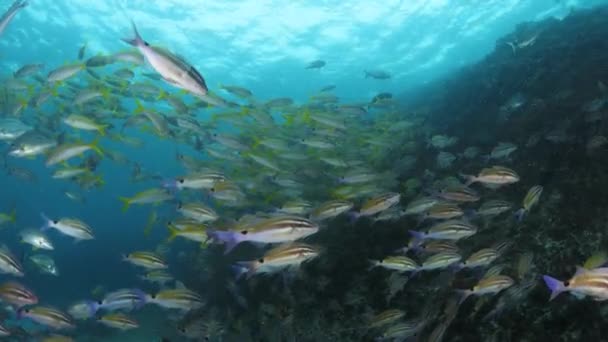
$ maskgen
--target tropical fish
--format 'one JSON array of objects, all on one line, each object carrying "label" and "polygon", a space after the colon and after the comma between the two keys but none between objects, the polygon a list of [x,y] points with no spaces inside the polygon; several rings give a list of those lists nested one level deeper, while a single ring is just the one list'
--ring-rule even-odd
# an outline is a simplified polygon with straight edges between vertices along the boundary
[{"label": "tropical fish", "polygon": [[524,198],[522,208],[518,210],[515,214],[519,222],[524,219],[523,218],[539,200],[541,195],[543,191],[543,187],[539,185],[534,185],[536,186],[531,187]]},{"label": "tropical fish", "polygon": [[568,280],[563,282],[551,277],[547,275],[542,276],[546,285],[551,291],[550,301],[563,292],[570,292],[579,299],[588,296],[597,301],[601,301],[608,300],[608,268],[602,267],[589,270],[577,266],[577,270],[573,277]]},{"label": "tropical fish", "polygon": [[29,255],[29,260],[35,265],[36,265],[41,272],[55,276],[59,276],[59,272],[56,265],[54,260],[49,256],[45,254],[35,254],[30,256]]},{"label": "tropical fish", "polygon": [[98,323],[99,322],[109,327],[121,330],[127,330],[137,328],[140,326],[136,321],[121,313],[113,313],[104,315],[98,319]]},{"label": "tropical fish", "polygon": [[514,284],[514,280],[508,276],[502,275],[495,275],[497,276],[486,277],[481,279],[473,288],[459,291],[461,295],[459,302],[461,303],[465,301],[470,295],[476,295],[476,296],[488,294],[492,294],[494,295],[510,287]]},{"label": "tropical fish", "polygon": [[94,238],[93,233],[91,227],[82,221],[78,219],[74,218],[64,218],[56,220],[52,220],[50,219],[41,212],[41,216],[44,222],[40,230],[45,230],[51,228],[55,229],[61,233],[68,236],[73,237],[76,241],[85,240],[89,240]]},{"label": "tropical fish", "polygon": [[130,198],[126,197],[119,197],[119,199],[123,204],[122,211],[125,213],[132,204],[156,204],[171,200],[175,197],[171,193],[164,189],[152,188],[153,189],[146,190],[139,193]]},{"label": "tropical fish", "polygon": [[293,216],[279,216],[262,220],[258,222],[241,227],[236,231],[216,231],[208,232],[210,238],[217,242],[223,242],[225,245],[225,253],[229,252],[237,245],[242,242],[247,241],[263,243],[278,243],[294,241],[316,233],[320,227],[314,223],[301,217]]},{"label": "tropical fish", "polygon": [[167,264],[161,257],[154,253],[145,251],[138,251],[127,254],[122,259],[134,265],[142,267],[148,269],[164,269],[168,267]]},{"label": "tropical fish", "polygon": [[300,243],[288,243],[274,248],[268,251],[259,259],[247,262],[240,262],[238,267],[238,274],[247,273],[248,276],[261,273],[273,273],[286,268],[291,268],[298,267],[303,263],[318,256],[320,252],[319,248],[308,244]]},{"label": "tropical fish", "polygon": [[199,97],[204,101],[210,104],[223,107],[224,103],[208,95],[208,89],[205,81],[202,75],[191,65],[181,58],[167,50],[152,46],[141,38],[134,23],[132,25],[135,37],[130,39],[122,39],[127,43],[137,48],[145,58],[152,68],[161,75],[164,80],[172,85],[185,90]]},{"label": "tropical fish", "polygon": [[96,140],[89,144],[76,142],[77,143],[64,143],[53,148],[49,153],[46,162],[46,166],[52,166],[56,164],[60,163],[77,156],[81,155],[89,150],[94,150],[98,155],[103,155],[102,151],[98,145],[98,141]]},{"label": "tropical fish", "polygon": [[485,168],[476,176],[470,176],[464,175],[463,177],[468,180],[464,186],[468,186],[474,183],[479,182],[487,186],[496,187],[517,182],[518,182],[520,178],[518,174],[514,171],[508,168],[501,166],[494,166],[489,168]]},{"label": "tropical fish", "polygon": [[8,274],[20,277],[24,276],[23,268],[21,264],[15,256],[11,253],[5,245],[0,248],[0,273]]},{"label": "tropical fish", "polygon": [[46,235],[39,231],[32,229],[27,229],[20,232],[21,240],[23,242],[29,244],[35,249],[53,250],[54,246],[53,245]]},{"label": "tropical fish", "polygon": [[30,290],[18,282],[12,281],[11,281],[0,284],[0,299],[4,302],[9,304],[17,308],[28,305],[33,305],[38,303],[38,297]]},{"label": "tropical fish", "polygon": [[20,319],[26,317],[38,323],[55,330],[67,329],[71,329],[75,327],[73,320],[68,314],[54,308],[39,306],[35,306],[33,307],[23,308],[18,311],[17,315]]},{"label": "tropical fish", "polygon": [[186,311],[199,308],[203,305],[203,300],[201,296],[194,292],[185,288],[177,288],[175,289],[168,289],[162,290],[154,295],[148,296],[147,302],[155,304],[165,308]]}]

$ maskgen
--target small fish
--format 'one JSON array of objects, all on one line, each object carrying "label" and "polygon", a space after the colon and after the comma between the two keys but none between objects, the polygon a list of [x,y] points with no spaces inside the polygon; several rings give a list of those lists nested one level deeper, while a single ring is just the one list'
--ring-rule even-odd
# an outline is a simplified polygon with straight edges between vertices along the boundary
[{"label": "small fish", "polygon": [[147,302],[155,304],[168,309],[178,309],[184,311],[200,308],[203,304],[203,300],[201,296],[194,292],[185,288],[177,288],[175,289],[170,289],[162,290],[155,295],[151,295],[147,300]]},{"label": "small fish", "polygon": [[448,202],[439,202],[434,205],[425,213],[423,218],[438,220],[453,219],[463,216],[464,212],[457,204]]},{"label": "small fish", "polygon": [[158,204],[167,201],[173,200],[174,196],[165,189],[153,188],[152,189],[146,190],[139,193],[130,198],[126,197],[119,197],[119,199],[123,204],[122,211],[125,212],[128,210],[131,205],[136,204],[140,205],[143,204]]},{"label": "small fish", "polygon": [[416,215],[425,213],[439,202],[439,200],[433,197],[422,197],[411,202],[406,206],[404,214],[407,215]]},{"label": "small fish", "polygon": [[543,191],[543,187],[540,185],[536,185],[531,187],[524,198],[522,208],[518,210],[515,214],[519,222],[524,219],[523,218],[539,200],[541,195]]},{"label": "small fish", "polygon": [[54,260],[49,256],[45,254],[35,254],[30,256],[29,255],[29,260],[35,265],[36,265],[41,272],[55,276],[59,276],[59,272],[57,268]]},{"label": "small fish", "polygon": [[54,246],[48,238],[48,237],[39,231],[32,229],[25,229],[20,234],[22,242],[29,244],[35,249],[53,250]]},{"label": "small fish", "polygon": [[111,311],[123,310],[128,311],[141,308],[146,304],[148,295],[139,289],[133,288],[127,288],[125,289],[120,289],[106,294],[101,302],[93,302],[91,308],[93,312],[95,312],[100,309]]},{"label": "small fish", "polygon": [[35,306],[33,307],[23,308],[18,311],[17,316],[19,318],[28,318],[40,324],[55,330],[67,329],[71,329],[75,327],[74,323],[70,315],[54,308],[39,306]]},{"label": "small fish", "polygon": [[10,252],[6,246],[2,246],[0,249],[0,273],[8,274],[20,277],[24,276],[23,268],[21,264],[15,256]]},{"label": "small fish", "polygon": [[482,216],[491,216],[489,217],[497,216],[505,212],[510,210],[513,206],[510,202],[502,200],[489,200],[481,204],[481,206],[476,210],[476,214]]},{"label": "small fish", "polygon": [[455,252],[440,252],[442,253],[435,254],[427,258],[422,264],[419,270],[429,271],[430,270],[444,269],[456,264],[461,261],[462,257],[461,255]]},{"label": "small fish", "polygon": [[74,319],[79,320],[85,320],[90,318],[94,316],[99,309],[101,303],[94,301],[86,300],[84,301],[80,301],[73,304],[69,307],[67,311]]},{"label": "small fish", "polygon": [[470,255],[466,260],[461,263],[461,268],[470,268],[483,267],[487,266],[496,260],[500,256],[500,252],[494,248],[484,248]]},{"label": "small fish", "polygon": [[441,190],[438,195],[438,197],[445,200],[459,203],[468,202],[477,202],[480,198],[479,194],[474,190],[467,186],[461,185],[453,185]]},{"label": "small fish", "polygon": [[160,269],[161,270],[152,270],[148,272],[144,275],[140,276],[140,279],[163,286],[170,282],[174,280],[173,276],[164,270]]},{"label": "small fish", "polygon": [[355,218],[363,216],[370,216],[375,215],[383,211],[388,209],[399,202],[401,197],[399,193],[389,192],[375,196],[363,203],[358,212],[354,213]]},{"label": "small fish", "polygon": [[100,133],[98,134],[105,135],[106,133],[106,128],[108,128],[108,125],[101,124],[90,118],[82,115],[72,114],[63,119],[63,121],[66,125],[77,129],[81,129],[87,131],[96,131]]},{"label": "small fish", "polygon": [[53,83],[57,82],[64,81],[74,76],[86,67],[82,64],[75,64],[73,65],[68,65],[60,67],[50,72],[47,77],[47,83]]},{"label": "small fish", "polygon": [[295,216],[279,216],[261,220],[252,224],[247,224],[236,231],[215,231],[207,233],[213,241],[225,243],[225,253],[227,253],[240,243],[246,241],[265,243],[278,243],[294,241],[316,233],[320,227],[316,224],[303,218]]},{"label": "small fish", "polygon": [[433,239],[440,240],[459,240],[474,235],[477,231],[477,227],[464,220],[454,219],[456,220],[450,220],[437,223],[425,231],[420,232],[410,230],[411,235],[416,239],[421,240]]},{"label": "small fish", "polygon": [[208,207],[202,203],[198,202],[190,202],[188,203],[179,203],[177,209],[178,212],[184,216],[192,219],[200,223],[211,222],[215,221],[219,218],[218,214],[212,209]]},{"label": "small fish", "polygon": [[4,302],[12,305],[17,308],[28,305],[33,305],[38,303],[38,297],[30,290],[21,284],[13,281],[9,281],[4,283],[0,285],[0,299]]},{"label": "small fish", "polygon": [[380,260],[376,260],[372,261],[372,267],[380,267],[401,272],[416,272],[420,266],[416,262],[410,258],[405,256],[390,256]]},{"label": "small fish", "polygon": [[501,166],[494,166],[489,168],[485,168],[476,176],[471,176],[463,175],[467,181],[465,185],[466,187],[474,183],[479,182],[486,186],[493,187],[498,187],[503,185],[510,184],[518,182],[520,178],[518,174],[514,171],[508,168]]},{"label": "small fish", "polygon": [[207,232],[207,230],[204,226],[200,227],[196,226],[187,227],[182,229],[178,229],[171,225],[167,225],[170,232],[170,235],[167,241],[171,241],[179,236],[192,241],[203,243],[207,242],[209,239]]},{"label": "small fish", "polygon": [[211,171],[205,172],[196,173],[185,176],[179,177],[175,179],[166,181],[162,184],[165,188],[181,190],[186,189],[197,190],[201,190],[203,189],[208,190],[213,188],[216,183],[223,182],[226,180],[225,176],[223,174],[216,172]]},{"label": "small fish", "polygon": [[56,220],[49,219],[49,218],[41,212],[41,216],[44,222],[40,230],[45,230],[51,228],[55,229],[61,233],[68,236],[72,237],[78,241],[85,240],[89,240],[94,238],[93,233],[91,227],[82,221],[78,219],[72,218],[64,218]]},{"label": "small fish", "polygon": [[168,266],[166,262],[158,255],[152,252],[142,251],[138,251],[127,254],[122,259],[134,265],[142,267],[148,269],[166,269]]},{"label": "small fish", "polygon": [[382,80],[390,79],[391,75],[387,72],[382,70],[364,70],[365,78],[372,78]]},{"label": "small fish", "polygon": [[320,205],[312,211],[310,215],[311,219],[317,221],[321,221],[329,219],[335,217],[352,209],[353,207],[353,203],[348,201],[337,200],[333,200],[324,203]]},{"label": "small fish", "polygon": [[44,68],[44,64],[28,64],[23,66],[16,71],[13,74],[15,78],[21,78],[29,76],[36,73],[42,69]]},{"label": "small fish", "polygon": [[112,313],[104,315],[98,319],[98,323],[99,322],[109,327],[121,330],[128,330],[140,327],[136,321],[121,313]]},{"label": "small fish", "polygon": [[306,69],[320,69],[326,65],[326,62],[322,60],[317,60],[310,62],[306,67]]},{"label": "small fish", "polygon": [[481,295],[490,294],[494,295],[510,287],[514,284],[514,280],[506,275],[501,275],[494,276],[483,278],[471,289],[458,291],[461,295],[459,302],[462,303],[471,295],[479,296]]},{"label": "small fish", "polygon": [[318,256],[320,252],[319,248],[308,244],[300,243],[288,243],[274,248],[266,252],[263,257],[253,261],[238,263],[237,270],[239,274],[245,273],[249,276],[262,273],[273,273],[289,267],[292,268],[300,266],[303,263]]},{"label": "small fish", "polygon": [[55,147],[49,153],[45,165],[48,167],[60,163],[77,156],[81,155],[87,151],[90,150],[96,151],[95,152],[103,157],[103,153],[98,144],[98,140],[96,140],[89,144],[83,143],[64,143]]}]

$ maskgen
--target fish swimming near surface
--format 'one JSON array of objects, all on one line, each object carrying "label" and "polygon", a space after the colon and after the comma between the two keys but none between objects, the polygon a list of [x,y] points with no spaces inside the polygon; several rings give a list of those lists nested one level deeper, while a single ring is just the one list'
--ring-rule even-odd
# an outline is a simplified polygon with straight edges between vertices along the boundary
[{"label": "fish swimming near surface", "polygon": [[187,91],[200,98],[204,101],[212,105],[219,106],[225,106],[224,102],[208,95],[208,89],[204,78],[194,67],[181,58],[167,50],[152,46],[141,37],[134,23],[132,23],[135,38],[124,38],[123,41],[137,48],[144,56],[146,60],[154,70],[160,74],[165,81],[179,88]]}]

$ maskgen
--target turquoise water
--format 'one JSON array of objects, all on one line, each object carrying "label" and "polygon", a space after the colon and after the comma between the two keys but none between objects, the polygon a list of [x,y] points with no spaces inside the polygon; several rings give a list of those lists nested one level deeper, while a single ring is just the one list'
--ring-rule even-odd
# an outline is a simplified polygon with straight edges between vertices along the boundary
[{"label": "turquoise water", "polygon": [[[189,112],[204,126],[203,147],[216,144],[209,133],[234,134],[247,148],[234,154],[244,158],[256,148],[259,140],[278,132],[290,143],[309,133],[310,127],[278,124],[271,130],[249,120],[240,127],[230,122],[216,123],[210,118],[251,108],[270,113],[282,124],[281,114],[303,113],[321,87],[334,85],[341,104],[367,104],[377,93],[390,92],[397,101],[400,96],[476,63],[497,48],[497,40],[514,31],[519,23],[565,17],[572,11],[607,3],[603,1],[546,0],[532,1],[453,1],[443,0],[387,1],[380,5],[364,1],[239,1],[198,3],[194,1],[111,1],[107,2],[32,0],[14,19],[0,37],[3,80],[11,79],[14,71],[26,64],[43,63],[42,84],[33,77],[27,78],[28,90],[5,89],[7,98],[2,100],[3,116],[8,117],[12,102],[26,101],[30,103],[17,117],[31,126],[44,129],[54,136],[63,131],[69,140],[92,141],[99,134],[74,130],[59,120],[72,113],[86,114],[107,108],[107,98],[84,107],[73,105],[67,82],[51,86],[56,93],[39,108],[29,102],[47,87],[43,82],[48,72],[65,64],[78,63],[78,50],[86,43],[85,60],[96,55],[110,55],[131,48],[119,39],[132,36],[131,19],[145,40],[181,56],[204,76],[210,92],[239,103],[235,108],[195,108],[196,98],[160,80],[152,81],[141,75],[155,70],[146,65],[115,64],[92,69],[104,78],[124,66],[136,73],[134,79],[123,82],[147,81],[189,104]],[[119,130],[126,118],[108,117],[101,120],[114,125],[100,141],[103,150],[124,155],[129,162],[113,162],[104,155],[93,173],[102,177],[105,185],[84,190],[75,181],[51,179],[54,168],[45,167],[43,155],[32,159],[6,156],[7,165],[32,171],[36,178],[28,180],[8,174],[0,174],[0,212],[8,213],[15,207],[17,222],[3,225],[0,234],[3,243],[25,264],[25,276],[18,280],[34,291],[42,304],[66,310],[76,300],[101,299],[104,293],[121,288],[140,288],[151,294],[161,289],[140,280],[141,271],[122,260],[122,256],[136,250],[155,250],[160,244],[170,246],[165,257],[172,275],[187,287],[198,292],[220,312],[223,299],[235,296],[225,292],[234,258],[224,257],[219,245],[203,251],[196,242],[178,240],[167,245],[168,232],[164,223],[177,217],[175,210],[178,201],[158,205],[134,206],[124,213],[118,198],[161,186],[162,181],[190,173],[176,158],[176,151],[198,159],[234,179],[250,200],[235,208],[227,207],[204,192],[178,193],[179,201],[201,200],[217,210],[226,225],[244,215],[274,209],[282,199],[305,199],[317,205],[332,197],[314,186],[337,189],[339,172],[318,169],[306,171],[307,164],[282,163],[279,174],[301,179],[303,190],[292,198],[280,186],[268,185],[267,178],[277,174],[255,164],[215,159],[184,140],[197,134],[179,127],[173,128],[181,137],[159,136],[148,123]],[[133,314],[141,326],[127,333],[101,326],[92,320],[76,322],[77,329],[65,332],[77,341],[155,341],[165,337],[174,342],[188,339],[176,331],[183,317],[172,311],[147,305]],[[19,231],[29,228],[39,229],[43,223],[41,212],[52,218],[75,217],[89,224],[95,233],[94,240],[77,242],[54,231],[48,233],[56,247],[51,253],[59,269],[59,277],[42,274],[25,260],[35,251],[19,241]],[[385,149],[383,163],[365,159],[380,156],[360,152],[369,147],[355,135],[379,134],[404,117],[398,103],[390,110],[370,111],[369,119],[345,117],[348,135],[331,140],[339,157],[355,155],[379,175],[392,169],[381,167],[393,158]],[[135,116],[135,97],[117,91],[109,95],[120,103],[118,115]],[[220,89],[220,85],[235,85],[252,90],[255,100],[244,101]],[[144,102],[145,108],[176,116],[173,107],[158,94],[157,100]],[[395,181],[375,183],[381,191],[403,192],[402,184],[409,178],[395,175]],[[290,97],[296,104],[279,109],[262,107],[263,102],[278,97]],[[73,79],[76,89],[90,89],[94,83],[84,70]],[[136,163],[154,178],[136,182],[130,178]],[[386,80],[365,78],[364,70],[384,70],[392,76]],[[22,326],[32,335],[32,322],[16,319],[9,309],[10,327]],[[140,139],[145,147],[134,147],[120,141],[115,135]],[[152,211],[160,217],[149,235],[143,232]],[[87,200],[82,204],[64,196],[67,190],[81,194]],[[319,59],[328,63],[319,70],[304,69],[309,62]],[[321,154],[307,152],[306,157],[314,169]],[[56,125],[46,126],[41,117],[56,118]],[[420,129],[439,134],[434,128],[420,124]],[[354,200],[358,208],[367,194]],[[10,1],[2,2],[0,10],[10,7]],[[201,264],[218,272],[207,274]],[[246,337],[247,328],[233,334]],[[69,164],[74,166],[84,159],[79,157]],[[216,320],[224,320],[231,315],[223,313]],[[17,278],[2,274],[1,281]],[[346,218],[335,225],[348,225]],[[387,140],[398,143],[393,134]],[[248,292],[241,287],[239,296]]]}]

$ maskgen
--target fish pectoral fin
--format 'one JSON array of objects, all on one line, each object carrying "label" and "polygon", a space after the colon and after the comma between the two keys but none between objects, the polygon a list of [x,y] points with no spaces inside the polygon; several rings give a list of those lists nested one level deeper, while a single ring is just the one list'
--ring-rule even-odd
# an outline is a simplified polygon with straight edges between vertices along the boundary
[{"label": "fish pectoral fin", "polygon": [[167,82],[174,85],[178,85],[178,82],[170,78],[169,78],[162,76],[163,79]]}]

